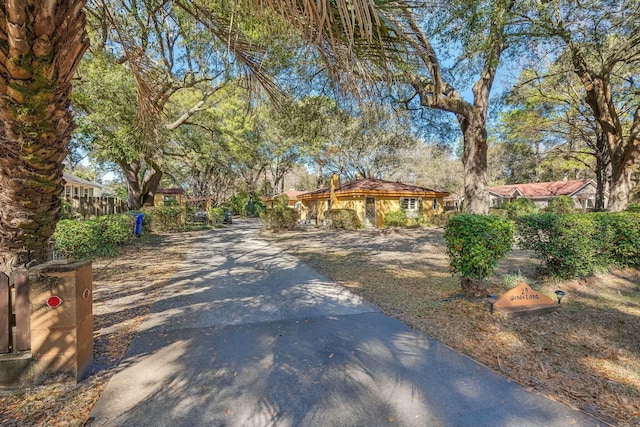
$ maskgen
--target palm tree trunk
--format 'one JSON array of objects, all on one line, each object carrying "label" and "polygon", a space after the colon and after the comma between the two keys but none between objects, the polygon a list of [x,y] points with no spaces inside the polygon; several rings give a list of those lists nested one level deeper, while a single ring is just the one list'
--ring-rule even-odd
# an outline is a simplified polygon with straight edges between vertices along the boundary
[{"label": "palm tree trunk", "polygon": [[63,175],[63,162],[67,154],[69,140],[74,126],[70,110],[71,79],[88,44],[85,28],[84,0],[49,0],[28,2],[24,0],[7,0],[0,3],[0,74],[0,182],[0,271],[9,272],[15,267],[46,261],[47,241],[53,233],[60,216],[60,196],[64,188]]}]

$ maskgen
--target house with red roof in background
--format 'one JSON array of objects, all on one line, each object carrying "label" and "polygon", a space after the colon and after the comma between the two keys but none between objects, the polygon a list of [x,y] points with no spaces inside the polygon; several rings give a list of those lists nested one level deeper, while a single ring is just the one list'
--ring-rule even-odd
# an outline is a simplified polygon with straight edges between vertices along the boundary
[{"label": "house with red roof in background", "polygon": [[266,208],[274,208],[275,199],[283,194],[287,195],[288,201],[288,207],[293,208],[300,209],[300,203],[298,200],[298,196],[307,192],[293,189],[289,190],[276,196],[267,197],[263,199]]},{"label": "house with red roof in background", "polygon": [[[596,191],[597,187],[594,180],[589,179],[587,180],[568,180],[536,183],[504,185],[488,187],[490,208],[501,208],[506,203],[514,200],[518,198],[526,198],[532,200],[538,208],[546,208],[550,200],[559,196],[567,196],[573,199],[575,208],[580,209],[593,209],[595,205]],[[606,196],[605,198],[605,208],[606,206]]]}]

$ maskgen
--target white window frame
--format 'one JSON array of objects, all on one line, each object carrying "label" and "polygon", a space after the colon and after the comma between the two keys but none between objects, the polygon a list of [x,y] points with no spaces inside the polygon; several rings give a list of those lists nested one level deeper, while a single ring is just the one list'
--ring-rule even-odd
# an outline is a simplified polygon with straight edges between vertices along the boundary
[{"label": "white window frame", "polygon": [[413,212],[418,210],[418,202],[417,198],[402,198],[401,201],[401,206],[404,211],[406,211]]}]

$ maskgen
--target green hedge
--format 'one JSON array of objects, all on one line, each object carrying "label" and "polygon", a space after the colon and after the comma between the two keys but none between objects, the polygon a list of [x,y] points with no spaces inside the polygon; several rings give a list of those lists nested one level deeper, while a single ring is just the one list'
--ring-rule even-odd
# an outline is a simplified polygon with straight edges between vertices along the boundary
[{"label": "green hedge", "polygon": [[335,228],[346,229],[355,229],[361,227],[361,223],[356,211],[352,209],[332,209],[327,212],[327,217],[331,223],[331,227]]},{"label": "green hedge", "polygon": [[504,209],[507,213],[507,215],[510,219],[515,220],[520,217],[526,215],[534,214],[538,212],[538,209],[532,200],[525,198],[519,198],[515,200],[504,204]]},{"label": "green hedge", "polygon": [[262,212],[260,215],[261,220],[265,228],[274,231],[289,230],[294,229],[297,224],[299,217],[299,212],[295,209],[286,207],[286,208],[279,207],[281,208],[268,209]]},{"label": "green hedge", "polygon": [[594,217],[582,214],[572,214],[560,215],[552,213],[544,213],[537,215],[529,215],[518,218],[518,232],[520,239],[520,247],[524,249],[533,250],[536,257],[542,260],[549,275],[562,278],[569,278],[588,275],[594,271],[596,260],[594,247],[595,227]]},{"label": "green hedge", "polygon": [[596,236],[597,240],[594,246],[598,252],[597,256],[601,265],[611,265],[621,267],[636,267],[640,266],[640,212],[622,212],[618,213],[593,213],[589,215],[594,217],[597,224]]},{"label": "green hedge", "polygon": [[225,209],[218,207],[214,207],[216,208],[211,208],[208,213],[210,222],[214,225],[218,225],[222,224],[224,219]]},{"label": "green hedge", "polygon": [[152,207],[144,208],[143,212],[148,221],[151,231],[158,232],[178,232],[185,231],[187,216],[187,209],[183,206],[164,206],[160,207]]},{"label": "green hedge", "polygon": [[83,221],[71,220],[62,220],[58,222],[53,237],[55,241],[55,251],[76,259],[81,260],[104,256],[112,256],[118,254],[118,247],[123,245],[132,239],[135,222],[135,216],[121,214],[99,217],[92,220]]},{"label": "green hedge", "polygon": [[408,220],[406,213],[403,211],[392,211],[385,214],[384,223],[385,227],[402,227],[406,225]]},{"label": "green hedge", "polygon": [[623,212],[619,213],[579,213],[562,215],[551,213],[523,216],[516,222],[521,248],[534,251],[534,256],[542,260],[547,273],[552,276],[567,279],[593,274],[596,269],[611,266],[640,266],[640,213]]},{"label": "green hedge", "polygon": [[451,217],[445,228],[444,236],[446,243],[446,251],[450,261],[450,272],[459,273],[465,278],[476,281],[481,281],[493,272],[499,261],[507,256],[510,252],[513,244],[514,226],[510,220],[502,217],[487,215],[462,214]]},{"label": "green hedge", "polygon": [[562,196],[555,197],[549,200],[548,205],[544,211],[559,214],[565,214],[572,213],[576,211],[573,199],[571,197],[564,195],[560,195]]}]

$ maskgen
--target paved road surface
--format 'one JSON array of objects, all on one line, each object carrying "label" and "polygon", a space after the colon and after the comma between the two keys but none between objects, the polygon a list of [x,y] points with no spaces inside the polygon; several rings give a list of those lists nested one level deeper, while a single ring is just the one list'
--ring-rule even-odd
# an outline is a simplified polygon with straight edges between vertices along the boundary
[{"label": "paved road surface", "polygon": [[532,393],[390,317],[263,240],[256,233],[258,223],[246,221],[202,235],[177,274],[163,290],[147,320],[143,323],[118,369],[92,411],[90,426],[473,426],[596,426],[598,422],[575,410]]}]

